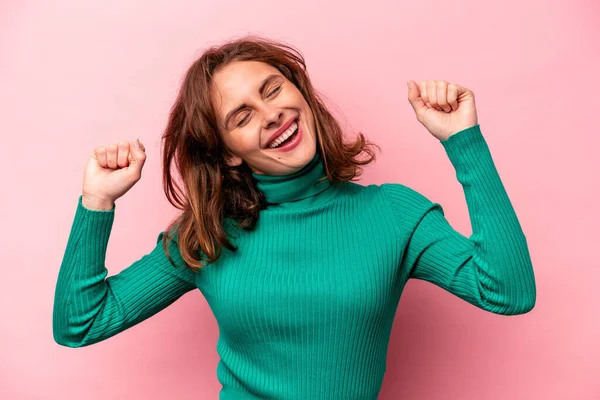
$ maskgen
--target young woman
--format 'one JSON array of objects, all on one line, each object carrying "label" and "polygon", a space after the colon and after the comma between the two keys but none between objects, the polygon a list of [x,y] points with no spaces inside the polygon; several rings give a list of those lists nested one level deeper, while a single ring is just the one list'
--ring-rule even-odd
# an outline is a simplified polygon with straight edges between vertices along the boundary
[{"label": "young woman", "polygon": [[[117,274],[106,278],[105,255],[118,199],[139,180],[146,157],[144,147],[137,140],[95,148],[86,167],[83,186],[57,282],[53,318],[54,338],[59,345],[81,347],[105,340],[154,315],[191,290],[200,289],[213,311],[219,326],[217,379],[223,384],[220,399],[376,399],[384,377],[388,341],[401,293],[409,278],[427,280],[481,309],[500,315],[524,314],[535,306],[536,286],[526,240],[478,125],[473,91],[446,81],[409,81],[408,99],[419,121],[443,145],[464,191],[474,233],[468,238],[455,231],[444,217],[443,207],[400,183],[363,186],[353,182],[362,172],[361,167],[375,160],[373,145],[360,134],[355,142],[345,143],[340,127],[312,87],[302,54],[288,45],[253,35],[209,49],[189,68],[164,133],[163,179],[166,196],[182,213],[159,235],[153,250]],[[181,176],[182,187],[172,178],[171,164]]]}]

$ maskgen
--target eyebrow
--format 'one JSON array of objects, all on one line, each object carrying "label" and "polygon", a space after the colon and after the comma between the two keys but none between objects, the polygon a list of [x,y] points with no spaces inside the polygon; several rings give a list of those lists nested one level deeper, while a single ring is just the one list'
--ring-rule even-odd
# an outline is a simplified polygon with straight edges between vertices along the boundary
[{"label": "eyebrow", "polygon": [[[280,77],[280,75],[276,74],[271,74],[264,79],[260,86],[258,90],[259,94],[262,96],[266,86],[273,80]],[[234,109],[232,110],[226,115],[224,124],[225,128],[227,128],[229,123],[229,121],[233,116],[235,114],[248,106],[245,102]]]}]

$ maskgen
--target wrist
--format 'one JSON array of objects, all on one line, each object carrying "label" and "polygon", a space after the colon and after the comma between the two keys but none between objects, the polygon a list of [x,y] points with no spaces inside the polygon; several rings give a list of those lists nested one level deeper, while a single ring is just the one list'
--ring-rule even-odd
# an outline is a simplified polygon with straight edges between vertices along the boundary
[{"label": "wrist", "polygon": [[104,199],[100,198],[90,195],[82,194],[82,205],[86,208],[90,210],[98,210],[107,211],[111,210],[114,206],[114,201],[108,199]]}]

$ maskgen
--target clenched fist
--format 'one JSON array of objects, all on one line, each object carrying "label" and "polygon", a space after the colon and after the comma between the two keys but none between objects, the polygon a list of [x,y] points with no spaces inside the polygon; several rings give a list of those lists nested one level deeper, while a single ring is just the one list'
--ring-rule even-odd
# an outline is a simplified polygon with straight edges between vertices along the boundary
[{"label": "clenched fist", "polygon": [[95,148],[88,160],[85,169],[82,194],[82,204],[87,208],[97,210],[112,210],[115,201],[124,194],[140,180],[142,170],[146,157],[144,146],[137,139],[132,142],[122,141],[118,144],[112,144]]},{"label": "clenched fist", "polygon": [[418,121],[434,136],[441,141],[446,140],[454,134],[478,124],[478,120],[474,93],[467,88],[460,85],[442,80],[422,80],[417,84],[411,80],[407,81],[408,89],[408,99],[415,112]]}]

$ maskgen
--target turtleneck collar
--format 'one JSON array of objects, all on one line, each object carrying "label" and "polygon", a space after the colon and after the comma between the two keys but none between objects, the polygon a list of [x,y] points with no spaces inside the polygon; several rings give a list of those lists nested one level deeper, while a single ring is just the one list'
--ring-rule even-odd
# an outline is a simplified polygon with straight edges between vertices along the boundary
[{"label": "turtleneck collar", "polygon": [[257,182],[257,186],[264,194],[269,205],[276,205],[281,208],[300,208],[305,207],[318,201],[317,198],[324,197],[318,195],[328,189],[331,185],[327,178],[318,183],[319,179],[326,176],[323,160],[318,150],[312,160],[300,170],[294,173],[286,175],[268,175],[252,173]]}]

